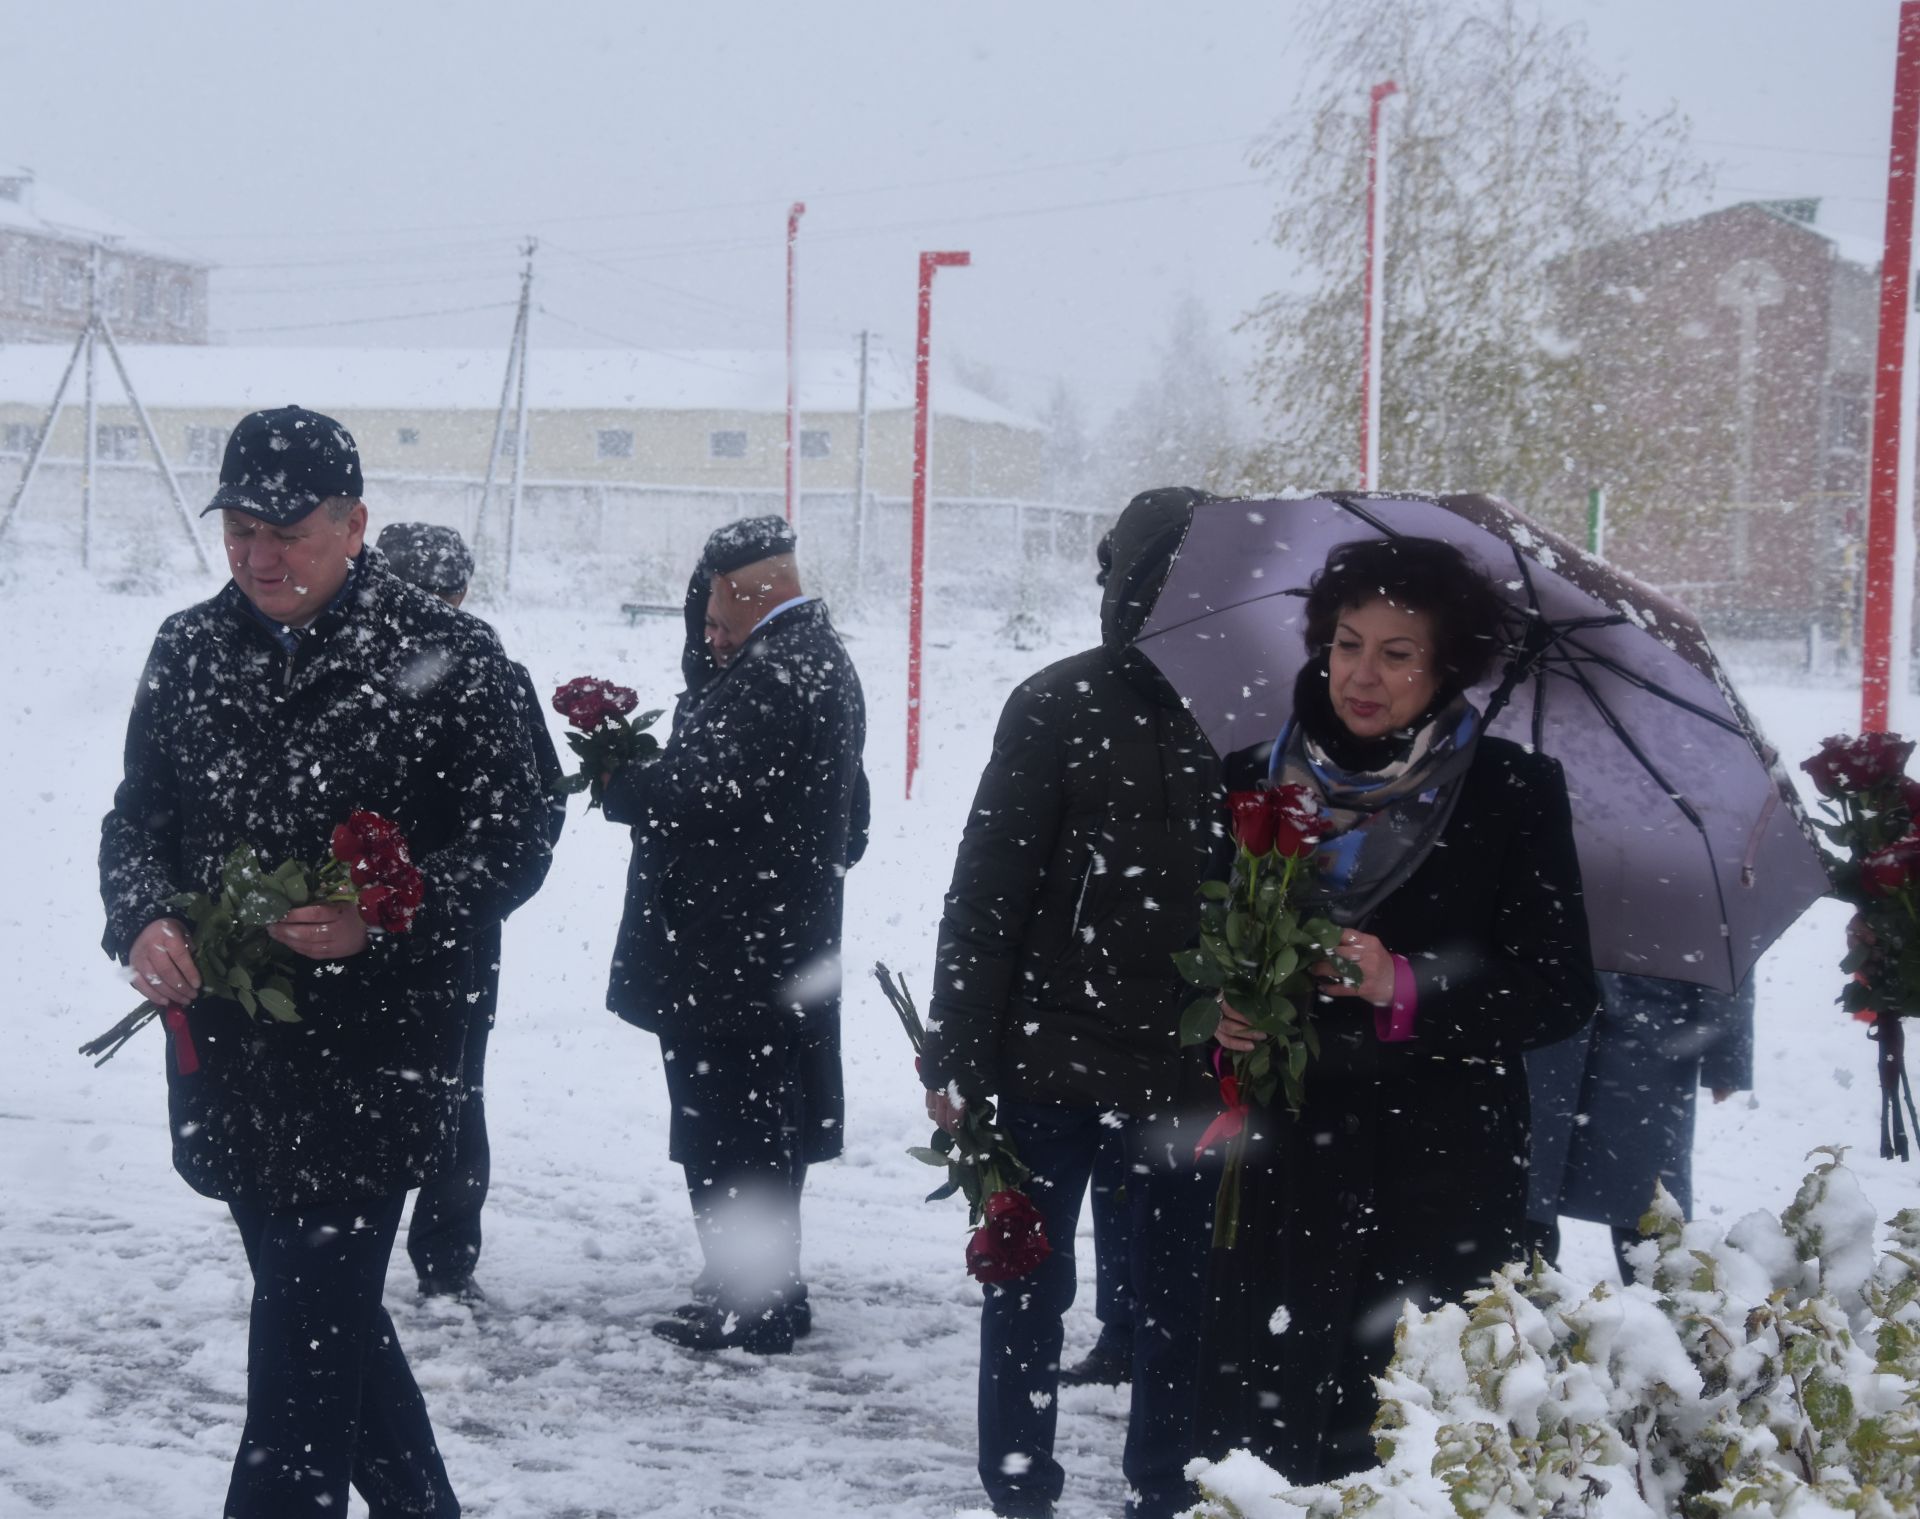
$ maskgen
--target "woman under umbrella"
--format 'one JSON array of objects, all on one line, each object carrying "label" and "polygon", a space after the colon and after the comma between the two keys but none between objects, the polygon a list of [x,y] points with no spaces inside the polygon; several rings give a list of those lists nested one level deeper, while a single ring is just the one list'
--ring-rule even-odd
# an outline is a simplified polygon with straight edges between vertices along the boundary
[{"label": "woman under umbrella", "polygon": [[[1323,1055],[1307,1069],[1303,1110],[1256,1115],[1237,1247],[1214,1252],[1207,1365],[1219,1367],[1203,1394],[1201,1431],[1211,1453],[1247,1446],[1298,1484],[1328,1480],[1372,1464],[1373,1378],[1386,1367],[1402,1305],[1454,1300],[1522,1251],[1527,1194],[1528,1094],[1524,1051],[1568,1036],[1592,1016],[1598,999],[1566,788],[1557,761],[1481,733],[1481,714],[1466,698],[1502,648],[1503,602],[1454,546],[1434,539],[1390,538],[1338,546],[1311,585],[1304,628],[1312,656],[1297,680],[1293,715],[1276,743],[1235,757],[1272,781],[1311,787],[1334,829],[1318,851],[1310,896],[1342,929],[1340,954],[1359,969],[1355,984],[1337,983],[1330,964],[1316,1016]],[[1258,1034],[1226,1008],[1216,1038],[1229,1050],[1248,1049]]]}]

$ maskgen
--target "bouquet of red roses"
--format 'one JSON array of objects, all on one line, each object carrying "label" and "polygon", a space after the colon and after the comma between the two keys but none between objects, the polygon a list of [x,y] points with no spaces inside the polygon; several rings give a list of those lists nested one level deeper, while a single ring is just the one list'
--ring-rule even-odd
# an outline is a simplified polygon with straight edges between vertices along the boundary
[{"label": "bouquet of red roses", "polygon": [[636,708],[639,699],[633,690],[595,677],[577,677],[554,690],[552,705],[576,731],[566,734],[570,746],[582,762],[582,769],[556,783],[556,794],[567,795],[590,789],[590,810],[601,805],[604,787],[601,777],[629,763],[649,763],[662,750],[658,740],[644,731],[660,718],[662,710],[653,710],[630,722],[625,716]]},{"label": "bouquet of red roses", "polygon": [[[983,1098],[965,1107],[957,1135],[938,1128],[927,1147],[911,1147],[907,1153],[927,1164],[947,1169],[947,1181],[925,1199],[931,1203],[964,1191],[969,1205],[969,1225],[974,1231],[965,1250],[966,1271],[984,1284],[1015,1280],[1033,1270],[1052,1253],[1040,1213],[1018,1183],[1032,1173],[1020,1159],[1010,1135],[996,1124],[994,1104]],[[918,1057],[924,1042],[924,1029],[906,984],[883,964],[875,964],[874,975],[901,1022]]]},{"label": "bouquet of red roses", "polygon": [[[264,1013],[279,1022],[299,1022],[291,979],[299,958],[266,932],[296,907],[332,902],[354,902],[366,925],[391,933],[408,932],[424,897],[424,881],[412,862],[406,838],[397,825],[376,813],[356,809],[331,835],[329,858],[318,866],[292,859],[267,872],[252,844],[237,845],[224,862],[217,891],[178,894],[167,901],[188,919],[193,958],[204,992],[237,1000],[252,1018]],[[145,1001],[107,1031],[78,1050],[103,1065],[145,1024],[159,1015],[175,1038],[177,1063],[182,1074],[191,1074],[199,1067],[182,1008]]]},{"label": "bouquet of red roses", "polygon": [[1313,867],[1312,857],[1327,825],[1307,787],[1291,784],[1270,789],[1228,794],[1236,854],[1230,880],[1203,882],[1199,943],[1173,957],[1182,977],[1205,991],[1181,1015],[1181,1043],[1192,1046],[1213,1040],[1224,1002],[1265,1038],[1248,1051],[1230,1054],[1231,1070],[1219,1076],[1224,1110],[1197,1143],[1197,1153],[1225,1140],[1227,1154],[1215,1211],[1214,1245],[1231,1249],[1236,1242],[1250,1100],[1269,1108],[1281,1089],[1291,1110],[1300,1110],[1308,1061],[1320,1052],[1311,1010],[1318,990],[1309,967],[1328,960],[1345,976],[1352,969],[1336,953],[1340,929],[1325,917],[1304,917],[1295,900],[1296,882]]},{"label": "bouquet of red roses", "polygon": [[1828,738],[1816,755],[1802,764],[1822,797],[1827,819],[1815,825],[1844,853],[1827,855],[1835,895],[1857,909],[1849,930],[1849,950],[1840,967],[1849,977],[1839,1000],[1844,1008],[1870,1023],[1879,1048],[1882,1158],[1909,1159],[1907,1120],[1920,1129],[1904,1064],[1903,1019],[1920,1014],[1920,784],[1905,776],[1905,766],[1916,744],[1892,733],[1869,733]]}]

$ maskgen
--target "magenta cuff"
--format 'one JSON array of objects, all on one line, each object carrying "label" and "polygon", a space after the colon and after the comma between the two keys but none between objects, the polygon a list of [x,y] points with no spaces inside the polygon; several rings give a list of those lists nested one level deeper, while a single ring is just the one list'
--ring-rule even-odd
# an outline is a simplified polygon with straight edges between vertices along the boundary
[{"label": "magenta cuff", "polygon": [[1383,1043],[1407,1042],[1412,1039],[1417,1005],[1417,985],[1411,965],[1405,955],[1393,954],[1394,975],[1391,1004],[1374,1009],[1376,1038]]}]

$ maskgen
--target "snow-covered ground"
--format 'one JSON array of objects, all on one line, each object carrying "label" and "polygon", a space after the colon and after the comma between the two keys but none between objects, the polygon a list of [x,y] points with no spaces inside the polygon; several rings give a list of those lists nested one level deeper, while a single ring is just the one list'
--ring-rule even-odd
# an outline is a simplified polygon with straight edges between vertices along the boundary
[{"label": "snow-covered ground", "polygon": [[[495,1177],[480,1275],[490,1300],[481,1311],[418,1301],[403,1251],[396,1252],[388,1296],[467,1512],[480,1517],[950,1515],[979,1503],[972,1462],[978,1290],[962,1272],[963,1209],[921,1203],[932,1174],[902,1152],[928,1132],[903,1036],[864,971],[881,958],[923,990],[952,849],[1005,692],[1024,672],[1093,636],[1091,576],[1041,652],[1013,650],[986,617],[929,622],[925,762],[911,802],[902,800],[904,640],[897,626],[857,622],[847,631],[868,696],[875,838],[847,896],[849,1151],[810,1177],[807,1252],[818,1329],[791,1358],[688,1357],[648,1333],[649,1320],[683,1299],[697,1260],[679,1173],[666,1162],[664,1096],[655,1042],[603,1011],[602,990],[624,882],[625,833],[577,811],[544,892],[508,924],[500,1020],[487,1063]],[[194,591],[153,598],[106,594],[79,578],[13,575],[0,582],[0,806],[5,808],[0,960],[15,981],[0,1100],[0,1513],[96,1519],[196,1519],[216,1509],[242,1417],[247,1273],[225,1209],[192,1194],[168,1166],[160,1039],[148,1034],[98,1072],[73,1052],[133,1000],[98,948],[97,825],[117,777],[126,710],[154,626]],[[1718,1217],[1785,1205],[1814,1144],[1841,1141],[1883,1217],[1914,1203],[1919,1170],[1877,1160],[1872,1047],[1833,1007],[1842,914],[1829,903],[1808,914],[1763,963],[1759,983],[1758,1092],[1702,1111],[1695,1175],[1699,1209]],[[678,623],[626,627],[609,592],[565,609],[514,609],[493,620],[542,685],[585,672],[614,677],[664,700],[677,685]],[[1120,1513],[1124,1394],[1085,1388],[1064,1393],[1058,1450],[1069,1474],[1062,1519]],[[1854,690],[1759,684],[1744,691],[1775,744],[1795,759],[1858,719]],[[1569,1225],[1565,1266],[1591,1279],[1612,1269],[1603,1230]],[[1092,1341],[1091,1247],[1082,1221],[1082,1293],[1069,1324],[1069,1355]]]}]

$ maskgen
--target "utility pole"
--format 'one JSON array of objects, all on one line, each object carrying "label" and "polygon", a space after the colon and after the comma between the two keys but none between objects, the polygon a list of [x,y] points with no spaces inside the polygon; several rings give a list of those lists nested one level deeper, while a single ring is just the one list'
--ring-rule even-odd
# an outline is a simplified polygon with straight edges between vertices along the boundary
[{"label": "utility pole", "polygon": [[930,471],[930,321],[933,280],[938,268],[970,266],[969,251],[934,252],[924,251],[919,255],[918,312],[915,371],[915,410],[910,543],[909,649],[905,794],[910,801],[919,759],[922,689],[922,643],[927,505]]},{"label": "utility pole", "polygon": [[854,517],[854,570],[856,603],[863,598],[865,578],[868,496],[869,362],[870,332],[864,329],[859,335],[859,356]]},{"label": "utility pole", "polygon": [[1383,107],[1387,98],[1400,92],[1397,83],[1387,80],[1373,86],[1370,95],[1367,167],[1366,244],[1363,301],[1363,361],[1361,387],[1360,489],[1369,491],[1379,487],[1379,423],[1384,314],[1384,235],[1386,212],[1386,124]]},{"label": "utility pole", "polygon": [[530,442],[526,383],[530,342],[531,294],[533,283],[533,261],[538,241],[530,237],[526,245],[521,297],[520,352],[516,375],[516,437],[512,489],[509,505],[502,590],[505,596],[511,595],[511,581],[523,495],[523,483]]},{"label": "utility pole", "polygon": [[[530,236],[522,249],[524,259],[520,295],[516,311],[487,469],[475,518],[473,549],[477,574],[485,575],[485,560],[482,552],[491,497],[504,447],[509,409],[515,395],[516,380],[524,367],[525,343],[530,315],[533,261],[537,240]],[[516,424],[515,453],[516,458],[514,491],[516,496],[520,488],[519,460],[525,449],[525,425],[523,416]],[[514,527],[510,514],[505,555],[509,579]]]},{"label": "utility pole", "polygon": [[[152,452],[198,566],[204,574],[212,569],[157,433],[135,387],[108,323],[97,304],[97,278],[90,277],[88,317],[60,378],[20,478],[0,520],[0,539],[4,538],[43,461],[55,421],[83,351],[87,354],[86,447],[83,466],[88,484],[83,493],[82,556],[85,563],[91,526],[85,519],[89,506],[83,503],[93,475],[95,441],[93,367],[93,343],[103,342]],[[97,275],[100,248],[94,245],[91,265]]]},{"label": "utility pole", "polygon": [[790,206],[787,222],[786,253],[786,356],[787,362],[785,508],[786,520],[791,525],[796,523],[799,506],[799,451],[797,383],[796,314],[796,253],[799,222],[806,210],[805,202],[796,201]]},{"label": "utility pole", "polygon": [[89,568],[93,504],[98,454],[97,359],[96,333],[99,321],[98,292],[100,261],[99,243],[90,244],[87,270],[84,387],[84,431],[82,477],[80,561],[83,569]]}]

